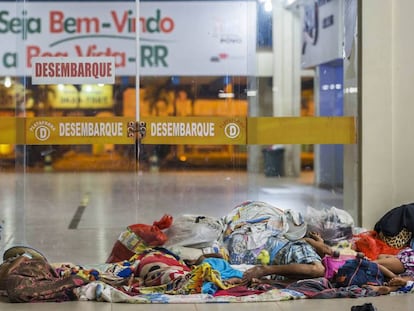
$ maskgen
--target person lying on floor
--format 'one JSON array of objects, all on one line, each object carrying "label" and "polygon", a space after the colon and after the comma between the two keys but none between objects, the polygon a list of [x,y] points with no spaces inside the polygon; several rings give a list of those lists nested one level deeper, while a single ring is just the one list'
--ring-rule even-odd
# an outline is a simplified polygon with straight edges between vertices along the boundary
[{"label": "person lying on floor", "polygon": [[[373,262],[377,263],[380,270],[386,280],[390,280],[399,276],[400,280],[402,271],[401,267],[396,264],[395,259],[391,259],[387,258],[388,263],[387,265],[385,260],[374,260]],[[324,256],[334,256],[334,250],[330,246],[325,243],[319,234],[311,232],[309,237],[304,239],[313,246],[323,259]],[[356,256],[364,257],[364,254],[358,253]],[[414,261],[412,266],[414,270]],[[411,258],[414,260],[414,257]],[[414,271],[413,274],[414,276]]]},{"label": "person lying on floor", "polygon": [[[290,242],[284,247],[277,254],[273,263],[269,265],[259,265],[249,269],[243,274],[242,282],[266,282],[271,277],[280,276],[285,277],[285,284],[291,283],[297,280],[325,277],[325,267],[322,262],[321,258],[334,255],[334,251],[329,245],[325,244],[323,240],[319,234],[314,232],[309,232],[308,236],[299,241]],[[396,264],[396,259],[387,258],[388,265],[383,265],[381,261],[377,262],[379,269],[387,281],[397,277],[403,270],[400,266]],[[388,292],[397,289],[393,286],[388,289]],[[399,278],[399,284],[403,281]],[[384,292],[383,288],[380,293]],[[334,281],[332,278],[330,281]]]},{"label": "person lying on floor", "polygon": [[377,257],[379,258],[373,261],[385,267],[391,271],[396,275],[402,275],[410,277],[414,277],[414,249],[408,247],[401,250],[397,255],[381,254]]},{"label": "person lying on floor", "polygon": [[[160,248],[148,249],[143,253],[134,255],[127,263],[130,263],[134,272],[122,284],[122,292],[133,296],[139,294],[167,294],[171,295],[206,294],[214,295],[220,290],[228,290],[240,285],[243,273],[239,270],[235,269],[219,254],[214,253],[201,255],[197,260],[181,260],[178,256],[166,249],[159,247]],[[103,292],[105,287],[110,290],[105,284],[95,282],[82,287],[77,293],[81,300],[99,300],[100,298],[94,296],[96,292]],[[107,268],[104,269],[106,272],[123,263],[106,263]],[[244,294],[251,294],[255,291],[246,290]],[[105,274],[102,273],[101,281]],[[237,295],[242,295],[239,291]],[[99,287],[99,290],[94,290]]]},{"label": "person lying on floor", "polygon": [[[333,256],[335,252],[334,249],[327,245],[319,234],[315,232],[310,232],[309,237],[305,237],[304,240],[305,240],[314,247],[317,252],[322,258],[326,256]],[[381,262],[373,261],[377,263],[380,270],[384,277],[389,280],[397,276],[399,272],[398,269],[389,265],[382,265]],[[363,253],[358,253],[355,257],[359,256],[364,257]],[[336,254],[339,256],[339,253]]]},{"label": "person lying on floor", "polygon": [[[295,263],[279,265],[275,264],[267,266],[257,266],[246,271],[242,279],[245,282],[250,282],[251,286],[254,284],[266,283],[275,284],[275,281],[267,278],[273,274],[280,276],[289,277],[285,282],[276,281],[277,284],[284,284],[289,288],[301,292],[310,297],[330,298],[351,297],[364,297],[388,294],[392,291],[409,291],[413,289],[414,285],[414,279],[410,277],[401,277],[393,273],[401,271],[396,269],[389,265],[392,270],[380,264],[376,263],[380,272],[379,283],[376,285],[372,285],[373,283],[337,288],[336,279],[335,274],[331,279],[326,279],[322,270],[315,274],[313,263]],[[317,254],[321,258],[334,255],[334,250],[325,243],[318,233],[310,232],[307,237],[301,239],[312,247]],[[382,275],[389,282],[382,282]],[[326,260],[322,262],[326,265]]]},{"label": "person lying on floor", "polygon": [[381,269],[387,279],[383,286],[379,289],[383,294],[387,294],[394,291],[408,292],[413,290],[414,286],[414,251],[411,247],[407,247],[398,252],[396,255],[384,254],[380,254],[377,259],[372,261],[377,263]]},{"label": "person lying on floor", "polygon": [[80,267],[72,264],[50,264],[41,253],[30,247],[12,247],[3,254],[4,261],[0,266],[0,291],[3,296],[7,296],[11,302],[60,301],[79,300],[80,287],[97,280],[112,286],[126,286],[132,289],[131,294],[163,292],[173,294],[206,293],[213,294],[219,289],[227,289],[238,285],[242,277],[242,272],[233,268],[218,254],[207,254],[202,256],[194,262],[189,262],[190,267],[174,254],[163,248],[150,249],[139,255],[135,255],[128,261]]},{"label": "person lying on floor", "polygon": [[146,294],[155,293],[178,294],[192,294],[197,293],[210,294],[214,294],[220,289],[228,289],[236,286],[240,284],[243,275],[242,271],[235,269],[220,254],[214,253],[201,255],[197,260],[183,260],[167,249],[160,247],[152,249],[148,249],[141,254],[134,255],[130,260],[136,266],[133,280],[139,281],[130,288],[137,293]]},{"label": "person lying on floor", "polygon": [[[407,251],[405,253],[400,255],[399,257],[395,256],[385,255],[378,259],[373,261],[377,264],[379,269],[383,275],[386,281],[385,284],[390,285],[390,291],[396,290],[395,286],[402,286],[404,282],[414,279],[409,275],[403,275],[401,274],[407,270],[402,267],[402,262],[407,262],[407,267],[410,267],[409,258],[413,259],[412,260],[411,268],[414,269],[414,253]],[[321,257],[334,255],[334,250],[330,246],[326,244],[318,233],[311,232],[308,237],[304,238],[308,243],[312,245]],[[363,258],[364,254],[360,253],[356,255]],[[414,276],[414,270],[411,275]],[[402,258],[401,262],[398,258]]]},{"label": "person lying on floor", "polygon": [[66,277],[61,277],[57,272],[41,253],[29,247],[14,247],[7,250],[3,256],[3,262],[0,266],[0,294],[8,297],[10,302],[22,302],[45,301],[58,302],[76,300],[77,298],[74,292],[75,289],[88,283],[87,279],[75,274],[71,274]]},{"label": "person lying on floor", "polygon": [[[153,287],[160,286],[160,290],[166,289],[171,291],[183,285],[181,281],[186,282],[187,274],[192,273],[197,280],[197,285],[202,287],[198,289],[194,287],[194,291],[204,293],[212,293],[220,287],[225,288],[237,284],[242,277],[242,272],[232,268],[226,260],[219,254],[214,253],[201,255],[197,260],[183,260],[167,249],[160,247],[161,248],[149,249],[141,254],[137,254],[131,258],[132,261],[136,260],[137,264],[134,275],[142,281],[139,287]],[[211,273],[210,278],[215,280],[217,287],[209,282],[205,282],[205,277],[204,273]],[[198,270],[203,271],[200,275],[196,275]]]},{"label": "person lying on floor", "polygon": [[[371,261],[376,263],[384,278],[384,282],[378,285],[366,284],[361,286],[368,287],[379,295],[385,295],[395,291],[404,292],[412,291],[414,287],[414,251],[410,248],[405,248],[396,255],[389,255],[387,254],[379,255],[377,259]],[[322,258],[326,255],[331,256],[334,254],[334,250],[330,246],[325,244],[322,238],[316,233],[311,233],[311,238],[304,238],[317,250]],[[359,256],[368,260],[363,254],[358,254]],[[334,278],[329,281],[335,282]]]},{"label": "person lying on floor", "polygon": [[309,237],[300,240],[287,242],[276,254],[272,263],[267,265],[257,265],[245,271],[242,278],[242,282],[247,283],[252,281],[256,282],[266,276],[280,276],[288,279],[288,282],[301,279],[323,277],[325,272],[325,269],[322,263],[322,257],[327,254],[332,253],[332,249],[317,237],[319,236],[314,233],[309,233]]}]

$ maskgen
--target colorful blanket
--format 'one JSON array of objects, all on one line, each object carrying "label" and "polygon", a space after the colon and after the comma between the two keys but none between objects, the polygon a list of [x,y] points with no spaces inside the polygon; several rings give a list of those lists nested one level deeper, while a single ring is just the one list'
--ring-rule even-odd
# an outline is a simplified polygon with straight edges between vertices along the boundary
[{"label": "colorful blanket", "polygon": [[80,300],[105,302],[120,303],[180,303],[178,304],[188,303],[231,302],[261,302],[278,301],[307,298],[304,294],[293,290],[285,289],[272,289],[268,291],[257,293],[253,290],[251,295],[236,296],[224,295],[198,294],[169,294],[160,292],[156,293],[140,294],[132,295],[120,289],[99,281],[95,281],[77,289],[76,292]]}]

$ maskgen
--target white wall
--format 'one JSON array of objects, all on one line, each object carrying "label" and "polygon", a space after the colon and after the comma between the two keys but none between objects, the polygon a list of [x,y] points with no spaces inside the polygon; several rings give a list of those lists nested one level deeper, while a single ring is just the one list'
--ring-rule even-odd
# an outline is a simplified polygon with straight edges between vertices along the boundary
[{"label": "white wall", "polygon": [[392,12],[393,0],[362,0],[362,20],[361,31],[362,39],[361,46],[362,50],[361,81],[361,87],[360,91],[362,96],[360,120],[362,127],[359,137],[362,151],[361,160],[362,177],[361,182],[361,206],[362,210],[361,219],[363,227],[372,228],[381,215],[393,206],[394,187],[393,154],[393,115],[393,106],[397,105],[392,96],[392,49],[393,17]]},{"label": "white wall", "polygon": [[414,133],[414,36],[413,32],[414,26],[414,1],[410,0],[391,1],[393,2],[393,40],[392,44],[393,60],[392,68],[393,80],[393,127],[393,142],[392,146],[393,152],[393,176],[394,182],[393,193],[393,204],[397,205],[414,202],[414,141],[413,137]]},{"label": "white wall", "polygon": [[360,137],[362,151],[361,160],[362,178],[361,182],[362,210],[362,225],[370,229],[382,215],[390,209],[405,203],[414,202],[414,141],[411,137],[414,132],[414,103],[413,99],[414,85],[414,37],[413,33],[414,25],[414,0],[362,0],[362,86],[361,119],[362,129]]}]

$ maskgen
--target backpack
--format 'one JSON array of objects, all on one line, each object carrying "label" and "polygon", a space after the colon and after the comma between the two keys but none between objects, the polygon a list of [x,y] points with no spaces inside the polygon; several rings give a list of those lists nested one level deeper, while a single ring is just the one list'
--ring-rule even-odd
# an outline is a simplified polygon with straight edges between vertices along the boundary
[{"label": "backpack", "polygon": [[360,286],[365,285],[382,285],[384,281],[384,277],[377,263],[368,260],[364,258],[356,258],[354,259],[349,259],[339,268],[335,278],[335,287],[346,287],[354,285]]}]

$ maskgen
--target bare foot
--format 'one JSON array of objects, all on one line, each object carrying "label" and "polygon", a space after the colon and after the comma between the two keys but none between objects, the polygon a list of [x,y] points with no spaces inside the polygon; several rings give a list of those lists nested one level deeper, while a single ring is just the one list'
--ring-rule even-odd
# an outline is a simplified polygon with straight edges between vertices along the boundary
[{"label": "bare foot", "polygon": [[382,286],[366,285],[362,286],[368,288],[369,288],[373,290],[373,291],[378,293],[378,295],[385,295],[389,294],[392,290],[390,287],[386,286]]},{"label": "bare foot", "polygon": [[407,284],[407,280],[401,277],[395,277],[393,278],[387,283],[391,286],[405,286]]}]

